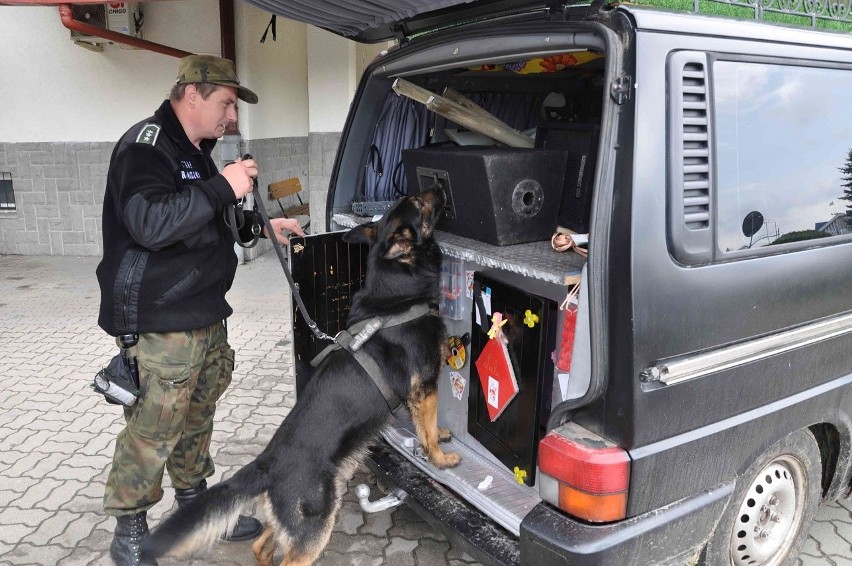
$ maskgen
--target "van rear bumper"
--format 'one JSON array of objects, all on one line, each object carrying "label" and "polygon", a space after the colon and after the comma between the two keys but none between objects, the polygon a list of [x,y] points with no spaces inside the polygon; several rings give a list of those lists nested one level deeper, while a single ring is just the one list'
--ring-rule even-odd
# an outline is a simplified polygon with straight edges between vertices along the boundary
[{"label": "van rear bumper", "polygon": [[572,520],[544,504],[538,505],[526,516],[521,525],[520,542],[521,564],[534,564],[633,565],[639,566],[686,563],[689,556],[698,552],[708,539],[723,512],[735,486],[735,482],[730,482],[656,510],[616,523],[605,525],[589,525]]},{"label": "van rear bumper", "polygon": [[519,538],[497,525],[479,511],[469,506],[452,492],[423,473],[395,450],[380,441],[367,462],[382,480],[408,493],[406,503],[434,528],[482,564],[508,566],[520,565],[543,566],[576,564],[591,565],[638,565],[679,563],[692,553],[697,552],[707,539],[721,516],[736,484],[731,482],[657,510],[621,522],[605,525],[590,525],[578,522],[554,510],[546,504],[537,505],[522,521]]}]

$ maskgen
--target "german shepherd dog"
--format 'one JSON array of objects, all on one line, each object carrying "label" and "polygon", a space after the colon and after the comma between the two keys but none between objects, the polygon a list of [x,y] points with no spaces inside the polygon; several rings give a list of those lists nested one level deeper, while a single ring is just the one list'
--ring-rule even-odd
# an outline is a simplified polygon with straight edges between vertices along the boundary
[{"label": "german shepherd dog", "polygon": [[[170,514],[149,536],[143,546],[143,556],[150,559],[167,554],[184,555],[202,547],[208,547],[234,523],[244,504],[260,501],[266,516],[266,528],[251,547],[260,566],[271,566],[278,544],[283,548],[282,566],[310,565],[320,556],[330,537],[345,487],[366,455],[368,448],[391,418],[391,410],[379,389],[349,351],[336,350],[320,364],[292,409],[261,454],[227,480],[213,486]],[[443,210],[446,198],[441,190],[427,190],[416,196],[403,197],[379,220],[348,231],[343,241],[370,244],[364,287],[354,295],[348,325],[378,316],[387,317],[407,311],[413,304],[437,304],[440,291],[441,253],[433,238],[433,229]],[[437,380],[448,351],[446,329],[441,317],[431,309],[427,315],[379,330],[360,347],[380,366],[389,385],[408,407],[424,453],[432,464],[441,469],[458,465],[459,455],[443,452],[437,443],[450,439],[450,432],[437,426]]]}]

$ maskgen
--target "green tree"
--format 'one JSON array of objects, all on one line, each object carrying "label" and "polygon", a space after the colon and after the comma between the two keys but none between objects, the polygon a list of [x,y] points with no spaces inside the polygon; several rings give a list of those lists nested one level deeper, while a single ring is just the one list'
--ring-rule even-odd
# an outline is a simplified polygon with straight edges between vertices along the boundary
[{"label": "green tree", "polygon": [[846,213],[847,219],[852,218],[852,148],[850,148],[844,166],[839,169],[843,175],[841,179],[845,182],[841,184],[844,188],[843,195],[839,198],[848,202]]},{"label": "green tree", "polygon": [[816,230],[802,230],[798,231],[795,231],[784,234],[769,244],[770,245],[774,245],[799,241],[829,237],[830,234]]}]

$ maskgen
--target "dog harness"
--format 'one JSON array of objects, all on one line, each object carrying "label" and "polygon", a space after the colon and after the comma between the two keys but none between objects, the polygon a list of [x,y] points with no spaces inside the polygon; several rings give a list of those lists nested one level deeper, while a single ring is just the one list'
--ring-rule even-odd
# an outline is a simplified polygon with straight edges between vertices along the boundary
[{"label": "dog harness", "polygon": [[407,323],[429,313],[430,309],[427,303],[420,303],[414,305],[402,313],[385,317],[379,316],[361,321],[338,333],[334,338],[334,342],[323,350],[309,363],[315,368],[334,351],[342,349],[350,353],[366,372],[382,394],[392,413],[396,412],[403,402],[385,378],[381,368],[372,356],[361,350],[361,346],[379,330]]}]

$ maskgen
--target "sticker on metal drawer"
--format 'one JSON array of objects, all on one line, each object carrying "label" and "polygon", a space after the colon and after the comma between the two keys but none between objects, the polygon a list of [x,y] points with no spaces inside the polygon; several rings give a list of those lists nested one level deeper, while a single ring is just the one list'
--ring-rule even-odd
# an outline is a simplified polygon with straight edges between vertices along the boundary
[{"label": "sticker on metal drawer", "polygon": [[458,372],[452,371],[450,373],[450,377],[452,392],[453,396],[462,401],[466,385],[466,381],[464,377]]}]

